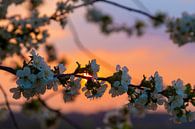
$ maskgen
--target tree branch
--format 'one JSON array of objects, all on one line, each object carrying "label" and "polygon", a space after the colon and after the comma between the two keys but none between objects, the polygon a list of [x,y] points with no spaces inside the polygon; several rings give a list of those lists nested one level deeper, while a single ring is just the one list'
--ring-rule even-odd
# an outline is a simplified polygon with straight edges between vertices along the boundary
[{"label": "tree branch", "polygon": [[[141,14],[149,18],[154,20],[158,20],[159,19],[154,16],[148,13],[141,10],[136,9],[122,5],[118,3],[112,1],[106,0],[92,0],[92,1],[85,3],[83,3],[79,5],[74,6],[70,9],[74,10],[79,9],[79,8],[87,6],[92,5],[98,2],[102,2],[116,7],[126,10],[130,12],[134,12],[140,14]],[[49,18],[54,19],[54,16],[57,14],[55,13]],[[68,13],[68,12],[69,11],[65,12]]]},{"label": "tree branch", "polygon": [[0,85],[0,89],[3,94],[7,108],[8,108],[10,115],[11,118],[16,129],[20,129],[17,122],[14,114],[11,108],[8,100],[7,95],[5,91],[2,86],[3,85]]},{"label": "tree branch", "polygon": [[13,74],[16,75],[16,70],[10,67],[2,66],[0,66],[0,70],[2,70]]},{"label": "tree branch", "polygon": [[138,13],[143,15],[149,18],[154,20],[158,20],[159,19],[155,19],[157,18],[148,13],[141,10],[136,9],[125,6],[112,1],[106,0],[98,0],[98,1],[106,3],[117,7],[128,11]]}]

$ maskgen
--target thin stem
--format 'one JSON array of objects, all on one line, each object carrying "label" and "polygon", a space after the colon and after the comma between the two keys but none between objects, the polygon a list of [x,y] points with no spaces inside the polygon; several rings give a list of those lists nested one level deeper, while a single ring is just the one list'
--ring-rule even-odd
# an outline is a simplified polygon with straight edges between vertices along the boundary
[{"label": "thin stem", "polygon": [[[78,9],[82,7],[89,6],[87,5],[92,5],[98,2],[102,2],[116,7],[126,10],[130,12],[133,12],[141,14],[149,18],[154,20],[158,20],[158,18],[157,18],[154,16],[153,16],[150,14],[141,10],[136,9],[122,5],[118,3],[112,1],[106,0],[94,0],[89,2],[88,2],[80,4],[80,5],[73,6],[71,9],[74,10]],[[56,14],[56,13],[55,13],[49,18],[54,19],[56,18],[54,18]],[[68,11],[64,12],[67,13],[68,13]]]},{"label": "thin stem", "polygon": [[148,17],[148,18],[152,19],[157,20],[156,17],[155,17],[148,13],[141,10],[136,9],[128,7],[112,1],[106,0],[92,0],[94,1],[90,1],[90,2],[75,6],[72,8],[73,10],[81,7],[91,5],[97,2],[101,2],[106,3],[119,8],[132,12],[138,13]]},{"label": "thin stem", "polygon": [[11,108],[8,100],[7,95],[5,91],[2,86],[3,85],[0,85],[0,89],[3,94],[7,108],[8,108],[10,115],[11,118],[16,129],[20,129],[17,122],[14,114]]},{"label": "thin stem", "polygon": [[0,66],[0,70],[4,70],[5,71],[13,74],[16,75],[16,70],[10,67],[2,66]]},{"label": "thin stem", "polygon": [[142,90],[144,90],[144,88],[139,85],[128,84],[130,85],[127,86],[135,88]]},{"label": "thin stem", "polygon": [[[65,77],[73,75],[73,76],[78,77],[84,79],[86,79],[87,80],[92,78],[92,76],[88,76],[80,75],[72,73],[70,74],[61,74],[55,75],[55,77],[60,78],[61,77]],[[105,77],[101,77],[97,78],[97,80],[107,81],[107,78]]]},{"label": "thin stem", "polygon": [[56,113],[56,115],[63,119],[63,120],[67,122],[73,127],[76,129],[83,129],[81,127],[71,120],[65,116],[64,115],[64,114],[59,111],[59,110],[51,108],[48,104],[47,106],[47,103],[39,97],[38,98],[38,99],[44,107],[48,109],[50,111]]},{"label": "thin stem", "polygon": [[98,1],[106,3],[117,7],[128,11],[138,13],[148,17],[148,18],[156,20],[156,17],[155,17],[148,13],[141,10],[136,9],[125,6],[112,1],[106,0],[98,0]]}]

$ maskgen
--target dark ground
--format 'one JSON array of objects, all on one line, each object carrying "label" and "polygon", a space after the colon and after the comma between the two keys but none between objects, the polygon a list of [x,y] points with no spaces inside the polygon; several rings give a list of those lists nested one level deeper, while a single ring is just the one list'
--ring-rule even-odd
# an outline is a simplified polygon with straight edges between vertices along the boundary
[{"label": "dark ground", "polygon": [[[171,121],[169,120],[170,118],[171,117],[166,114],[147,114],[146,117],[142,118],[133,118],[132,120],[134,129],[195,129],[195,122],[182,124],[175,124]],[[104,114],[106,113],[102,112],[100,113],[91,115],[75,114],[77,113],[67,114],[66,116],[73,121],[78,124],[83,128],[81,129],[96,129],[96,127],[101,127]],[[17,120],[19,125],[21,129],[40,129],[40,126],[38,121],[34,119],[30,119],[29,117],[24,116],[20,114],[16,114]],[[0,122],[0,129],[15,129],[11,120],[8,118],[7,120],[1,121]],[[67,122],[62,121],[57,129],[73,129],[71,126],[66,123]]]}]

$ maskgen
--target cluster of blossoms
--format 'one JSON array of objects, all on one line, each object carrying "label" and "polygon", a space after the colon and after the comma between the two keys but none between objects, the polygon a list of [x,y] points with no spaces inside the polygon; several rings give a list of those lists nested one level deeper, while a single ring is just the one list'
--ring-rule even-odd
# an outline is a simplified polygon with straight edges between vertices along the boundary
[{"label": "cluster of blossoms", "polygon": [[107,86],[104,81],[101,81],[101,82],[90,79],[89,79],[85,85],[86,86],[82,88],[82,91],[85,92],[85,96],[88,98],[95,98],[102,97],[106,90]]},{"label": "cluster of blossoms", "polygon": [[81,81],[80,83],[81,79],[82,78],[75,78],[73,74],[71,77],[70,75],[70,79],[71,80],[67,81],[67,86],[65,87],[64,94],[64,101],[66,102],[74,100],[74,99],[78,94],[79,96],[79,91],[81,87]]},{"label": "cluster of blossoms", "polygon": [[188,96],[185,91],[186,91],[185,89],[186,87],[184,85],[182,80],[178,79],[177,81],[173,81],[172,83],[173,87],[172,86],[173,91],[171,96],[168,96],[168,100],[165,105],[165,107],[167,110],[167,112],[171,114],[172,116],[173,114],[173,118],[172,118],[175,122],[179,123],[184,122],[191,121],[195,119],[195,112],[191,112],[187,110],[186,99],[188,99]]},{"label": "cluster of blossoms", "polygon": [[98,73],[100,69],[100,64],[99,66],[96,62],[96,60],[92,60],[85,66],[84,71],[85,73],[89,74],[89,78],[87,78],[87,83],[86,81],[85,87],[82,88],[82,91],[85,92],[85,96],[88,98],[95,98],[102,97],[106,90],[107,86],[108,85],[104,82],[106,81],[100,81],[98,80],[98,76],[97,72]]},{"label": "cluster of blossoms", "polygon": [[162,77],[157,73],[159,72],[155,72],[154,77],[152,77],[148,80],[147,81],[145,76],[141,83],[141,84],[139,85],[143,87],[139,89],[131,89],[129,95],[130,102],[129,105],[131,111],[133,115],[142,117],[143,116],[144,116],[148,109],[149,110],[157,110],[158,105],[163,105],[163,104],[165,101],[164,97],[160,94],[163,90],[163,82]]},{"label": "cluster of blossoms", "polygon": [[193,14],[189,14],[185,12],[186,13],[183,13],[181,18],[173,18],[168,20],[167,26],[167,30],[170,34],[170,38],[176,43],[180,46],[181,46],[185,44],[190,42],[190,43],[195,41],[195,23],[194,25],[195,19],[195,15]]},{"label": "cluster of blossoms", "polygon": [[[28,63],[24,62],[24,66],[16,72],[16,76],[18,77],[16,82],[18,86],[17,88],[12,88],[10,91],[14,93],[13,97],[16,99],[20,98],[21,92],[25,98],[29,99],[35,95],[44,94],[47,89],[52,89],[57,92],[59,85],[62,85],[64,90],[63,91],[64,101],[67,102],[74,100],[76,96],[78,96],[81,88],[84,93],[86,97],[91,99],[96,98],[102,97],[110,83],[111,87],[109,92],[113,98],[120,95],[127,94],[129,98],[129,103],[127,104],[131,113],[136,116],[144,116],[147,111],[150,110],[156,111],[159,105],[164,105],[167,110],[167,112],[173,116],[172,119],[176,122],[185,122],[195,120],[195,113],[189,110],[188,107],[190,104],[195,105],[195,89],[189,84],[184,85],[182,80],[173,81],[171,86],[164,87],[163,80],[159,73],[155,71],[154,75],[149,78],[144,77],[140,84],[136,86],[136,85],[131,84],[131,77],[128,73],[129,69],[125,66],[121,68],[119,64],[116,67],[116,72],[111,76],[105,78],[103,77],[98,77],[98,73],[101,67],[96,63],[96,60],[92,60],[86,65],[82,67],[77,61],[78,66],[73,73],[67,74],[69,73],[63,74],[67,70],[63,64],[60,64],[52,69],[48,66],[42,57],[35,53],[33,50],[30,57],[31,59]],[[82,78],[86,80],[84,85],[82,89],[81,82]]]},{"label": "cluster of blossoms", "polygon": [[[40,15],[38,8],[42,3],[43,5],[43,0],[31,0],[27,1],[21,0],[1,0],[0,3],[0,25],[0,62],[2,62],[5,58],[13,55],[16,54],[19,56],[23,57],[21,51],[24,48],[28,50],[28,51],[33,48],[33,49],[37,49],[41,44],[46,43],[46,41],[49,36],[48,31],[47,29],[43,29],[44,26],[50,25],[52,19],[53,20],[60,23],[63,29],[64,28],[67,22],[67,16],[76,2],[78,2],[77,0],[73,0],[65,2],[57,2],[57,8],[53,15],[49,16],[45,15]],[[7,17],[7,11],[9,6],[13,4],[19,5],[23,3],[24,2],[28,2],[29,12],[30,15],[26,17],[22,17],[21,15],[17,14]]]},{"label": "cluster of blossoms", "polygon": [[52,88],[57,89],[56,79],[54,77],[54,73],[46,63],[42,57],[35,53],[35,51],[32,51],[31,54],[32,54],[31,59],[29,63],[24,63],[23,69],[17,70],[16,75],[18,78],[18,80],[16,82],[18,86],[19,87],[11,89],[11,92],[15,93],[13,97],[17,99],[20,98],[21,94],[22,93],[24,97],[28,99],[36,94],[44,94],[47,88]]},{"label": "cluster of blossoms", "polygon": [[8,27],[12,29],[8,30],[12,35],[16,35],[11,37],[13,38],[12,41],[14,38],[14,43],[15,41],[18,45],[22,43],[26,48],[30,50],[32,48],[37,48],[38,46],[39,45],[45,43],[48,36],[49,36],[47,31],[39,28],[45,25],[49,24],[49,18],[46,16],[42,16],[40,17],[38,12],[37,10],[33,10],[31,16],[28,18],[23,19],[19,17],[12,17],[8,20],[10,20]]},{"label": "cluster of blossoms", "polygon": [[128,71],[129,71],[127,67],[125,65],[121,70],[121,66],[119,65],[116,66],[116,72],[113,74],[114,75],[108,78],[108,82],[111,84],[111,88],[109,92],[112,96],[113,97],[121,95],[127,92],[128,90],[128,88],[131,83],[131,78],[129,74],[128,75]]},{"label": "cluster of blossoms", "polygon": [[[21,18],[23,17],[19,15],[14,15],[9,17],[3,17],[0,20],[5,21],[6,24],[2,24],[0,28],[0,40],[1,38],[0,47],[0,62],[4,60],[6,57],[11,56],[14,54],[16,54],[20,56],[22,55],[21,50],[25,47],[28,51],[32,48],[38,49],[39,45],[45,43],[49,35],[46,29],[40,28],[42,27],[49,24],[49,20],[51,20],[46,15],[40,16],[40,15],[37,9],[36,9],[42,0],[30,0],[30,6],[34,7],[32,8],[29,16],[25,18]],[[25,1],[23,0],[3,0],[1,6],[0,4],[0,8],[2,7],[11,5],[13,3],[20,4]],[[5,16],[7,12],[5,12]]]}]

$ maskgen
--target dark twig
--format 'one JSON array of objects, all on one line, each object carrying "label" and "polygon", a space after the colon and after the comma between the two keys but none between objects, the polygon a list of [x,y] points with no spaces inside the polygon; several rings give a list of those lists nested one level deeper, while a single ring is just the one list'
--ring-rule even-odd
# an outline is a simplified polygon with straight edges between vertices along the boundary
[{"label": "dark twig", "polygon": [[148,13],[141,10],[136,9],[122,5],[118,3],[112,1],[106,0],[92,0],[92,1],[78,5],[72,7],[72,11],[73,10],[83,7],[90,5],[92,5],[96,3],[97,2],[103,2],[109,4],[113,6],[115,6],[122,9],[132,12],[138,13],[148,17],[149,18],[156,20],[159,20],[155,18],[157,17],[155,17]]},{"label": "dark twig", "polygon": [[10,115],[11,118],[16,129],[20,129],[17,122],[14,114],[11,108],[8,100],[7,95],[5,91],[2,86],[3,85],[0,85],[0,89],[3,94],[7,108],[8,108]]},{"label": "dark twig", "polygon": [[59,111],[61,110],[54,109],[49,106],[48,104],[47,106],[47,103],[39,97],[38,98],[38,99],[42,105],[50,111],[56,113],[57,116],[61,118],[65,121],[69,123],[70,125],[76,129],[83,129],[81,127],[71,120],[65,116],[64,115],[64,114]]},{"label": "dark twig", "polygon": [[149,9],[139,0],[132,0],[139,8],[144,10],[145,12],[150,13]]},{"label": "dark twig", "polygon": [[138,13],[143,15],[149,18],[154,20],[158,20],[159,19],[155,19],[157,18],[148,13],[141,10],[136,9],[125,6],[112,1],[106,0],[98,0],[98,1],[106,3],[117,7],[128,11]]},{"label": "dark twig", "polygon": [[16,75],[16,70],[12,69],[14,68],[4,66],[0,66],[0,70],[3,70],[13,74]]}]

